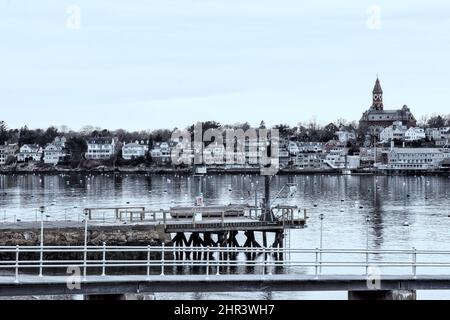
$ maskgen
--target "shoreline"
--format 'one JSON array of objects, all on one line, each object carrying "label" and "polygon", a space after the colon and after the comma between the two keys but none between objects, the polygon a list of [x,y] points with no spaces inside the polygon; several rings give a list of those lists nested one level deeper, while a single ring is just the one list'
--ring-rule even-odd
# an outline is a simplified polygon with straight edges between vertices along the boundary
[{"label": "shoreline", "polygon": [[[28,167],[24,168],[10,167],[8,168],[0,167],[0,175],[8,175],[45,174],[49,175],[56,174],[102,174],[106,173],[115,174],[147,174],[155,175],[162,174],[185,175],[193,175],[192,168],[155,167],[101,167],[88,169],[86,168],[68,168],[55,166],[57,167]],[[367,170],[359,169],[351,170],[351,174],[343,173],[341,169],[315,169],[311,170],[299,169],[286,168],[278,170],[277,175],[344,175],[359,176],[363,175],[386,176],[415,176],[419,175],[428,176],[450,176],[450,172],[440,170],[423,172],[423,171],[387,172],[383,172],[372,170]],[[243,174],[257,175],[261,172],[259,168],[232,169],[218,168],[208,168],[207,174],[216,175],[228,174],[232,175]]]}]

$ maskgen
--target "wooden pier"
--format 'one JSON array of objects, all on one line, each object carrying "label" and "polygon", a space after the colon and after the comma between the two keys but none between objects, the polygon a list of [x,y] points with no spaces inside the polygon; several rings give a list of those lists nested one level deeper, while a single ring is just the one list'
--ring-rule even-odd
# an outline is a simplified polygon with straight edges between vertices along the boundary
[{"label": "wooden pier", "polygon": [[[162,225],[166,233],[170,234],[171,242],[178,246],[229,246],[240,247],[237,236],[240,231],[247,238],[241,246],[248,247],[261,247],[256,238],[255,233],[260,231],[265,239],[267,233],[274,233],[272,247],[282,247],[286,229],[298,229],[306,226],[307,216],[306,208],[302,212],[297,206],[276,206],[270,209],[275,220],[271,221],[264,221],[263,209],[253,206],[237,204],[231,204],[224,206],[211,206],[173,207],[167,210],[148,210],[143,206],[85,208],[84,213],[89,220],[97,221],[101,220],[106,221],[112,218],[116,221],[134,224],[155,224]],[[264,239],[262,246],[267,246]]]}]

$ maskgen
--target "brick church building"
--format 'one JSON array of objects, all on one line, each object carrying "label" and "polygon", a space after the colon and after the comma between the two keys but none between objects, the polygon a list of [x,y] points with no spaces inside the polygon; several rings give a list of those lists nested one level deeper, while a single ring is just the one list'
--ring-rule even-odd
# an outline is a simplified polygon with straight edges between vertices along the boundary
[{"label": "brick church building", "polygon": [[377,140],[380,132],[385,128],[392,125],[395,121],[400,121],[408,127],[416,127],[416,120],[409,108],[405,104],[401,109],[395,110],[385,110],[383,104],[383,91],[381,87],[379,79],[377,77],[375,84],[372,97],[373,99],[372,105],[368,110],[364,112],[359,123],[359,128],[360,132],[367,140],[371,141],[375,136]]}]

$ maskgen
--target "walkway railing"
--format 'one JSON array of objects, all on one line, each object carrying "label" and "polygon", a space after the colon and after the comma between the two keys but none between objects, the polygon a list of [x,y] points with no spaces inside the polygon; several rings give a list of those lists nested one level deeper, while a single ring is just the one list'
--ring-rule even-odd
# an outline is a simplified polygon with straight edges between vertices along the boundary
[{"label": "walkway railing", "polygon": [[[373,273],[386,274],[399,274],[393,270],[400,270],[400,274],[412,276],[446,274],[450,271],[450,251],[430,250],[370,250],[348,249],[322,249],[269,248],[215,247],[130,246],[104,246],[0,246],[0,278],[14,276],[14,281],[19,282],[22,275],[32,275],[47,276],[65,274],[68,269],[79,268],[82,276],[92,275],[105,276],[109,274],[120,275],[166,275],[217,274],[259,274],[269,276],[273,274],[295,274],[316,277],[323,275],[337,275],[341,274],[366,275]],[[289,260],[283,259],[290,256]]]}]

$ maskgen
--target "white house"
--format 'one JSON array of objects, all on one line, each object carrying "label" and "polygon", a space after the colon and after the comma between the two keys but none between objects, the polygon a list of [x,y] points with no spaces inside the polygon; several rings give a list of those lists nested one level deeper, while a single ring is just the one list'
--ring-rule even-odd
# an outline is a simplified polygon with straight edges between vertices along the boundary
[{"label": "white house", "polygon": [[418,141],[426,138],[425,131],[423,128],[411,127],[405,131],[404,136],[405,141]]},{"label": "white house", "polygon": [[380,141],[388,142],[392,140],[403,140],[405,136],[405,133],[408,129],[406,125],[403,125],[401,121],[396,121],[390,126],[385,128],[380,132],[379,137]]},{"label": "white house", "polygon": [[125,144],[122,148],[122,158],[126,160],[130,160],[134,158],[145,157],[148,151],[148,140],[147,142],[141,141],[136,141],[134,142]]},{"label": "white house", "polygon": [[26,144],[21,147],[20,148],[19,152],[17,155],[17,161],[19,162],[23,162],[29,160],[36,161],[40,161],[42,156],[43,152],[42,148],[39,145],[35,144]]},{"label": "white house", "polygon": [[87,159],[108,159],[112,158],[115,154],[116,150],[116,146],[117,144],[114,138],[92,138],[87,140],[87,151],[85,155]]},{"label": "white house", "polygon": [[56,137],[53,142],[49,144],[45,147],[43,152],[44,156],[43,157],[44,163],[48,164],[52,164],[55,165],[66,156],[66,152],[64,150],[66,141],[66,137]]},{"label": "white house", "polygon": [[57,144],[52,143],[47,145],[44,149],[44,158],[43,156],[44,163],[56,165],[65,155],[65,153],[62,147]]},{"label": "white house", "polygon": [[5,141],[5,144],[0,146],[0,165],[4,165],[6,162],[8,158],[8,157],[13,156],[18,148],[17,144],[7,144]]}]

